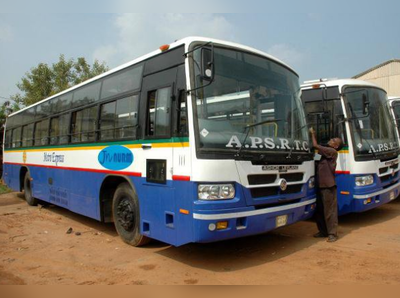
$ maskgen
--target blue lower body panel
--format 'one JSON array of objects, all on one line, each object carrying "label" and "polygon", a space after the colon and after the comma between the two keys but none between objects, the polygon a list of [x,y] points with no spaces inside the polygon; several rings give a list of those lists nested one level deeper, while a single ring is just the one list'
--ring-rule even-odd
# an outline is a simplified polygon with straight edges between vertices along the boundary
[{"label": "blue lower body panel", "polygon": [[[288,225],[310,218],[314,211],[315,197],[314,193],[300,194],[301,198],[294,205],[289,203],[283,206],[259,209],[254,206],[248,206],[242,190],[242,186],[237,185],[237,196],[232,200],[217,202],[202,202],[197,199],[197,183],[188,181],[168,181],[165,185],[150,183],[141,177],[126,177],[134,185],[139,199],[141,222],[141,233],[151,238],[177,246],[195,242],[211,242],[264,233],[277,228],[277,217],[285,216],[283,224]],[[100,198],[100,190],[107,173],[103,173],[56,168],[50,168],[35,166],[29,166],[29,170],[32,180],[31,184],[33,196],[39,199],[70,210],[76,213],[101,221],[102,219]],[[20,182],[21,165],[4,164],[4,180],[8,186],[16,191],[20,191]],[[208,229],[211,223],[215,224],[220,220],[204,219],[208,216],[214,217],[218,216],[228,222],[228,229],[212,232]]]},{"label": "blue lower body panel", "polygon": [[[203,212],[194,214],[195,238],[195,242],[204,243],[212,242],[266,233],[280,227],[278,220],[279,217],[284,217],[287,221],[284,225],[290,225],[300,221],[309,219],[313,216],[315,208],[315,195],[304,199],[299,203],[286,205],[282,207],[274,207],[263,209],[254,210],[254,208],[224,210],[218,213]],[[216,226],[218,222],[224,222],[227,221],[228,225],[226,229],[213,231],[209,228]]]},{"label": "blue lower body panel", "polygon": [[385,183],[380,183],[380,178],[376,176],[374,178],[375,183],[369,186],[361,187],[355,187],[355,175],[350,175],[343,174],[337,175],[336,179],[338,187],[338,200],[339,216],[351,213],[358,213],[365,212],[383,205],[386,204],[395,199],[400,195],[400,187],[399,174],[395,175]]}]

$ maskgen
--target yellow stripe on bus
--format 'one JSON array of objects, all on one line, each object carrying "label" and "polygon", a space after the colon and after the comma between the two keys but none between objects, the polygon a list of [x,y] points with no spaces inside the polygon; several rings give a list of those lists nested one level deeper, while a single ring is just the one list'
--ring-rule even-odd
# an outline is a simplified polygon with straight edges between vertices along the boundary
[{"label": "yellow stripe on bus", "polygon": [[[349,154],[350,153],[349,150],[342,150],[337,153],[341,154]],[[318,154],[319,153],[318,150],[314,150],[316,151],[314,152]]]}]

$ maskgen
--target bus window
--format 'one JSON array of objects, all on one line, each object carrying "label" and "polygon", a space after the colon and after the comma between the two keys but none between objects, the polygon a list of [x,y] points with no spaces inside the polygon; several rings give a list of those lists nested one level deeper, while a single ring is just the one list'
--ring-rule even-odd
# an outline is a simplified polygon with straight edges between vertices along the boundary
[{"label": "bus window", "polygon": [[67,144],[69,141],[69,126],[70,114],[65,114],[60,116],[59,117],[59,144]]},{"label": "bus window", "polygon": [[136,129],[138,118],[138,96],[137,95],[126,98],[117,101],[116,112],[116,138],[136,138]]},{"label": "bus window", "polygon": [[50,128],[50,145],[54,145],[58,144],[59,128],[59,117],[56,117],[51,119]]},{"label": "bus window", "polygon": [[87,105],[96,101],[99,99],[100,93],[101,82],[97,82],[99,83],[94,83],[87,86],[81,88],[74,92],[73,100],[72,103],[72,107],[77,107],[83,105]]},{"label": "bus window", "polygon": [[33,137],[34,123],[33,123],[23,127],[22,136],[22,147],[28,147],[33,145]]},{"label": "bus window", "polygon": [[100,127],[100,140],[108,140],[130,138],[136,138],[136,130],[138,118],[138,95],[127,97],[119,100],[108,103],[101,106]]},{"label": "bus window", "polygon": [[110,103],[104,104],[101,106],[100,125],[100,139],[103,140],[111,140],[115,139],[115,119],[116,103],[115,101]]},{"label": "bus window", "polygon": [[304,90],[302,96],[304,107],[306,111],[308,124],[316,130],[317,134],[317,141],[324,145],[327,144],[330,139],[334,137],[340,137],[347,145],[347,137],[345,128],[345,124],[342,106],[340,100],[335,99],[338,95],[338,88],[331,87],[327,89],[325,97],[334,99],[324,100],[323,90],[321,89]]},{"label": "bus window", "polygon": [[148,118],[147,127],[147,135],[149,136],[166,137],[170,135],[170,115],[171,93],[170,95],[171,88],[168,87],[154,91],[149,92],[148,101],[148,105],[147,120]]},{"label": "bus window", "polygon": [[140,65],[112,76],[107,78],[104,80],[101,95],[101,99],[103,99],[123,93],[139,89],[140,88],[143,68],[143,65]]},{"label": "bus window", "polygon": [[72,143],[85,142],[90,142],[95,141],[96,122],[97,112],[97,107],[95,106],[72,113]]},{"label": "bus window", "polygon": [[48,145],[48,133],[49,123],[49,119],[47,119],[36,123],[35,125],[34,140],[34,146]]},{"label": "bus window", "polygon": [[50,128],[50,143],[51,145],[64,144],[68,143],[69,123],[69,114],[66,114],[59,116],[51,119]]},{"label": "bus window", "polygon": [[5,148],[11,148],[11,144],[12,138],[11,139],[12,134],[12,130],[6,130],[5,141]]},{"label": "bus window", "polygon": [[73,94],[74,93],[70,92],[68,94],[62,95],[57,103],[56,108],[56,112],[61,112],[70,109],[71,107],[72,102]]},{"label": "bus window", "polygon": [[21,133],[22,127],[18,127],[13,130],[12,137],[12,148],[16,148],[21,147]]}]

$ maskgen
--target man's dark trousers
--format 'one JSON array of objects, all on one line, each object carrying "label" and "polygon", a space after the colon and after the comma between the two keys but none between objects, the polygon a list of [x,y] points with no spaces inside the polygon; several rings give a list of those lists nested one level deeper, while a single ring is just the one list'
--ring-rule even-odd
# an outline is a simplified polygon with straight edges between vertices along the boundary
[{"label": "man's dark trousers", "polygon": [[318,190],[317,202],[316,215],[316,220],[319,231],[325,236],[331,235],[336,236],[338,235],[338,216],[337,193],[337,187],[335,186],[331,188],[322,188]]}]

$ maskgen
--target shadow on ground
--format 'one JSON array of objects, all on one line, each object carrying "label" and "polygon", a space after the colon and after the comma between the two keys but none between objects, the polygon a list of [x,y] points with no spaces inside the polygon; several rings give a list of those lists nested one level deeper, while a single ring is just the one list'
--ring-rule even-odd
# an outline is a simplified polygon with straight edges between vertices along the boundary
[{"label": "shadow on ground", "polygon": [[[303,250],[326,240],[315,239],[311,236],[317,231],[315,222],[311,221],[302,222],[267,234],[221,242],[208,244],[190,244],[179,248],[171,247],[157,252],[164,256],[193,267],[199,268],[214,272],[235,271],[262,265],[271,262],[277,261],[297,252]],[[364,213],[356,214],[349,214],[340,218],[340,236],[342,239],[350,235],[354,231],[366,227],[379,224],[393,219],[400,216],[400,198],[384,206]]]},{"label": "shadow on ground", "polygon": [[375,209],[370,210],[363,213],[358,213],[348,214],[341,217],[339,219],[340,232],[341,232],[343,238],[347,236],[352,232],[356,230],[385,222],[393,219],[400,216],[400,198],[393,201],[388,204],[382,206]]},{"label": "shadow on ground", "polygon": [[[168,258],[187,265],[193,267],[215,272],[231,272],[254,267],[279,260],[303,250],[305,250],[325,240],[315,239],[311,236],[316,232],[316,227],[314,221],[306,221],[287,227],[266,234],[220,242],[207,244],[189,244],[178,248],[156,241],[141,249],[150,249],[157,248],[156,253]],[[400,216],[400,198],[388,204],[381,207],[364,213],[354,214],[350,214],[340,217],[340,238],[349,237],[353,231],[373,225],[376,225]],[[71,212],[63,208],[51,205],[43,205],[48,212],[70,219],[69,220],[78,222],[88,228],[107,234],[112,237],[119,237],[113,225],[101,223],[97,221]],[[18,196],[19,200],[14,197],[14,202],[20,203],[23,197],[20,193]]]}]

